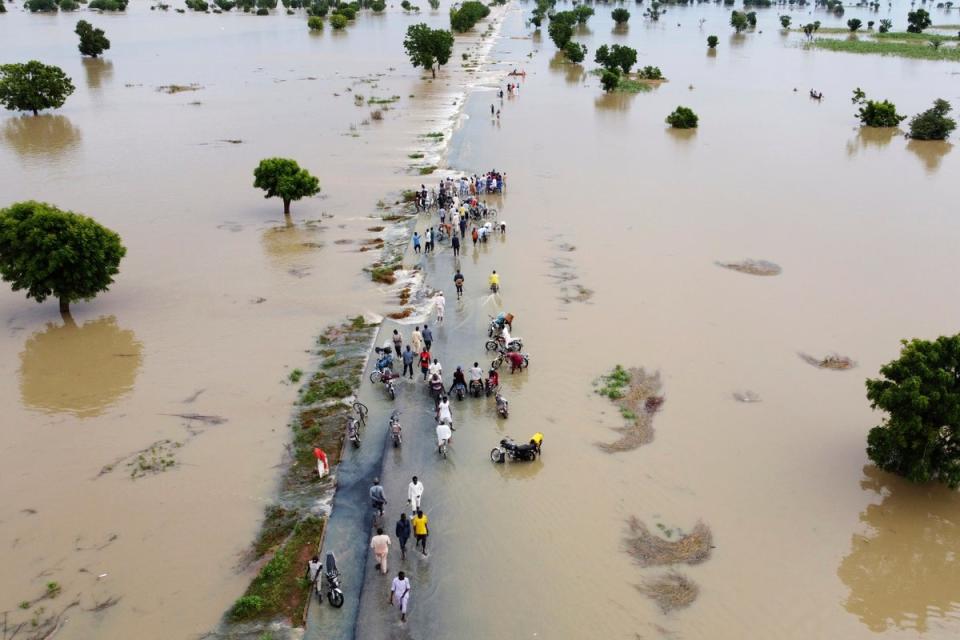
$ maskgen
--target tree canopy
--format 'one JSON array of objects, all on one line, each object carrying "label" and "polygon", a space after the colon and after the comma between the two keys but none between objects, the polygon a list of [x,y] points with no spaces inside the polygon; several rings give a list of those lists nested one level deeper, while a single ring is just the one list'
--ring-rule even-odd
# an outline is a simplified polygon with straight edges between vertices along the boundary
[{"label": "tree canopy", "polygon": [[282,199],[284,208],[284,214],[289,215],[291,201],[315,195],[320,191],[319,180],[307,171],[299,166],[297,162],[291,159],[279,158],[270,158],[262,160],[254,171],[255,181],[253,187],[263,189],[266,193],[264,198],[278,197]]},{"label": "tree canopy", "polygon": [[68,211],[62,211],[51,205],[34,201],[18,202],[0,211],[0,275],[4,281],[10,282],[14,291],[26,290],[28,297],[40,302],[51,296],[59,299],[61,312],[69,313],[69,303],[93,298],[99,293],[108,289],[126,252],[118,234],[102,226],[91,218]]},{"label": "tree canopy", "polygon": [[867,396],[872,408],[882,410],[888,414],[883,423],[871,429],[868,436],[867,455],[878,467],[916,482],[940,481],[955,489],[960,487],[960,377],[960,334],[930,341],[917,339],[902,342],[900,357],[880,368],[881,378],[866,380]]},{"label": "tree canopy", "polygon": [[95,27],[85,20],[79,20],[75,29],[75,33],[79,36],[80,40],[78,47],[82,55],[96,58],[106,50],[110,48],[110,41],[106,38],[103,30]]},{"label": "tree canopy", "polygon": [[666,121],[671,127],[679,129],[688,129],[697,128],[698,124],[698,117],[690,108],[682,106],[678,106],[672,113],[667,116]]},{"label": "tree canopy", "polygon": [[450,58],[454,42],[453,34],[449,31],[441,29],[431,29],[426,23],[419,23],[408,27],[403,44],[413,66],[429,69],[434,77],[436,77],[436,70],[434,65],[440,66],[446,64]]},{"label": "tree canopy", "polygon": [[909,124],[911,138],[921,140],[945,140],[956,127],[956,121],[946,115],[953,109],[948,101],[941,99],[936,99],[933,107],[913,117]]},{"label": "tree canopy", "polygon": [[30,111],[35,115],[41,110],[51,108],[58,108],[63,105],[67,98],[75,89],[71,80],[59,67],[46,65],[34,60],[26,63],[17,63],[0,65],[0,103],[9,110]]},{"label": "tree canopy", "polygon": [[852,102],[860,106],[857,115],[863,125],[870,127],[895,127],[907,117],[897,113],[895,105],[887,100],[880,101],[868,100],[865,93],[858,87],[853,93]]},{"label": "tree canopy", "polygon": [[747,15],[741,12],[735,10],[731,12],[730,20],[730,24],[739,35],[749,24]]},{"label": "tree canopy", "polygon": [[928,12],[923,9],[917,9],[919,10],[909,12],[907,18],[908,24],[907,31],[911,33],[922,33],[924,29],[928,28],[932,25],[932,21]]},{"label": "tree canopy", "polygon": [[461,33],[469,30],[480,20],[486,17],[490,12],[489,7],[485,4],[476,0],[467,0],[461,4],[459,8],[450,8],[450,18],[451,28],[456,31]]},{"label": "tree canopy", "polygon": [[576,18],[572,12],[567,11],[563,12],[559,12],[550,17],[550,23],[548,29],[548,34],[557,48],[563,50],[573,37],[574,31],[573,25],[576,23]]},{"label": "tree canopy", "polygon": [[626,9],[621,7],[615,9],[611,12],[611,16],[617,25],[623,24],[628,22],[630,17],[630,12]]},{"label": "tree canopy", "polygon": [[633,65],[636,64],[637,54],[636,50],[630,47],[615,44],[611,46],[603,45],[597,48],[595,55],[595,62],[601,65],[608,70],[615,70],[619,68],[624,73],[629,73]]}]

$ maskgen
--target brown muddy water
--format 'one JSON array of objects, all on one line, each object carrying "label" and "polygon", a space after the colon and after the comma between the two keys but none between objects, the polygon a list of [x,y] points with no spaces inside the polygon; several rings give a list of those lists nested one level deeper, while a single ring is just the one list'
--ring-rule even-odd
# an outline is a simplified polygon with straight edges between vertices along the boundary
[{"label": "brown muddy water", "polygon": [[[412,602],[413,616],[434,616],[432,637],[565,638],[917,637],[953,637],[960,627],[959,500],[955,493],[911,486],[865,466],[865,433],[877,420],[865,402],[863,379],[896,354],[899,338],[955,333],[960,304],[954,290],[958,156],[949,144],[920,143],[859,130],[848,97],[856,85],[913,115],[939,97],[960,101],[959,65],[801,50],[801,35],[779,33],[776,9],[760,10],[760,32],[734,37],[721,7],[671,8],[658,23],[645,23],[634,5],[629,28],[615,31],[605,7],[576,36],[593,52],[599,44],[628,43],[670,80],[647,94],[602,96],[597,79],[557,60],[546,34],[529,39],[520,4],[512,6],[492,58],[528,72],[519,95],[499,101],[481,87],[471,99],[448,162],[455,168],[507,170],[510,191],[502,207],[508,238],[462,260],[474,289],[462,309],[476,325],[478,356],[484,313],[497,310],[478,286],[492,267],[503,273],[503,300],[535,361],[529,372],[507,382],[512,411],[508,428],[473,410],[444,485],[427,488],[441,507],[431,528],[449,551],[432,555],[433,573],[448,576],[444,592]],[[321,326],[359,310],[384,311],[384,297],[360,272],[370,258],[337,240],[365,238],[373,203],[384,194],[424,180],[405,173],[407,154],[437,149],[418,135],[447,128],[468,73],[428,84],[402,58],[402,32],[413,21],[446,22],[446,11],[361,17],[345,34],[307,34],[301,17],[155,13],[144,2],[117,16],[93,16],[114,43],[105,61],[80,61],[71,30],[79,15],[31,16],[14,7],[0,18],[1,61],[35,58],[64,67],[79,89],[62,110],[35,119],[6,114],[0,122],[0,182],[5,202],[34,197],[92,215],[121,234],[129,250],[113,291],[75,309],[76,326],[64,326],[55,308],[0,289],[0,400],[4,409],[0,463],[0,548],[5,548],[0,608],[29,621],[16,605],[39,597],[50,580],[63,585],[63,595],[39,604],[53,610],[81,597],[59,638],[192,637],[210,628],[247,582],[235,567],[275,486],[294,392],[281,381],[300,365]],[[711,527],[715,549],[703,564],[677,568],[700,588],[690,607],[666,615],[636,587],[666,571],[633,565],[622,544],[628,518],[689,532],[699,519]],[[592,393],[591,382],[615,363],[660,371],[666,401],[654,419],[655,441],[634,451],[608,454],[594,444],[613,440],[620,418],[610,403]],[[293,227],[249,185],[256,161],[272,154],[294,157],[320,177],[324,197],[293,203]],[[532,465],[492,468],[485,454],[505,430],[518,438],[543,430],[545,458]],[[125,456],[167,439],[181,443],[173,471],[132,481]],[[382,122],[363,123],[371,108],[354,106],[353,94],[402,97]],[[702,120],[694,133],[670,132],[662,120],[678,103],[693,107]],[[723,269],[714,263],[769,259],[784,271],[762,278]],[[858,364],[850,371],[817,370],[796,353],[847,355]],[[568,269],[593,295],[580,304],[551,276]],[[850,8],[843,20],[793,11],[794,24],[817,19],[832,27],[869,12]],[[220,415],[228,421],[212,426],[169,414]],[[165,94],[157,86],[199,83],[199,91]],[[762,402],[737,403],[732,392],[755,392]],[[908,5],[900,2],[890,14],[901,27]],[[715,56],[705,50],[709,33],[721,37]],[[112,596],[121,601],[103,612],[88,611]],[[826,94],[821,104],[807,99],[810,87]],[[500,121],[489,118],[490,102],[502,109]]]}]

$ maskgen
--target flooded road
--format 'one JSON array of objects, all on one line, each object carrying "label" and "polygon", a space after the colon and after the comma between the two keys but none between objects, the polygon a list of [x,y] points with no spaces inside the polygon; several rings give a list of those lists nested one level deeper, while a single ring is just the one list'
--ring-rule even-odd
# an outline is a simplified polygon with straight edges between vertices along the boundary
[{"label": "flooded road", "polygon": [[[520,94],[499,101],[490,90],[474,93],[448,159],[454,169],[507,171],[506,238],[462,257],[469,295],[455,305],[448,256],[425,260],[429,285],[447,288],[447,326],[437,339],[445,369],[481,357],[487,314],[509,310],[534,362],[529,372],[506,379],[512,417],[500,425],[479,401],[460,407],[454,455],[444,464],[409,447],[384,470],[399,497],[413,468],[425,478],[432,535],[430,564],[418,564],[408,627],[375,610],[360,620],[372,637],[579,638],[891,637],[953,637],[958,631],[960,579],[953,567],[959,509],[955,493],[910,486],[865,466],[865,434],[879,419],[867,406],[862,380],[896,355],[899,339],[953,333],[960,304],[952,293],[960,226],[954,217],[959,159],[951,144],[908,142],[898,135],[859,130],[848,96],[856,85],[913,115],[939,97],[959,101],[958,65],[800,50],[801,34],[781,35],[774,9],[760,10],[760,33],[732,36],[722,7],[672,7],[658,23],[644,23],[637,6],[628,28],[615,30],[604,7],[574,37],[594,52],[599,44],[628,43],[670,80],[647,94],[602,96],[597,78],[557,59],[546,34],[529,40],[520,5],[513,5],[492,54],[503,70],[526,69]],[[0,451],[0,545],[8,549],[0,599],[11,612],[55,581],[82,602],[59,637],[192,637],[210,628],[247,582],[235,567],[274,488],[294,391],[281,383],[289,369],[305,364],[312,337],[329,321],[387,305],[360,270],[371,260],[348,242],[367,237],[373,205],[383,194],[427,180],[403,172],[409,154],[433,150],[419,135],[446,128],[458,90],[422,80],[402,59],[402,32],[414,20],[445,24],[447,11],[363,17],[344,34],[307,35],[301,18],[158,14],[138,4],[124,16],[95,16],[114,44],[106,61],[79,61],[69,16],[3,15],[0,54],[61,64],[79,87],[63,109],[36,119],[7,115],[0,123],[0,182],[7,202],[34,197],[91,215],[121,234],[129,250],[113,291],[74,309],[76,326],[64,326],[55,309],[0,289],[0,401],[5,410]],[[708,562],[680,569],[700,587],[690,608],[666,614],[634,587],[666,571],[635,566],[622,547],[627,517],[688,531],[702,518],[717,545]],[[631,452],[608,454],[595,446],[623,422],[611,403],[593,393],[592,381],[618,363],[661,371],[666,402],[656,417],[654,442]],[[321,178],[323,197],[293,204],[293,228],[250,185],[257,160],[290,155]],[[100,476],[112,461],[166,439],[182,443],[173,472],[131,481],[125,463]],[[542,461],[493,467],[486,455],[503,433],[524,439],[536,430],[546,434]],[[354,94],[402,97],[383,121],[362,125],[370,107],[355,107]],[[761,278],[719,268],[713,263],[748,259],[775,261],[782,274]],[[846,354],[858,363],[852,371],[818,371],[797,354]],[[669,132],[662,119],[680,103],[701,117],[697,132]],[[503,274],[502,306],[488,298],[482,283],[492,268]],[[228,422],[208,426],[170,414],[222,415]],[[204,87],[171,95],[155,89],[173,83]],[[747,390],[762,401],[738,404],[731,394]],[[592,292],[585,302],[569,302],[577,284]],[[843,20],[794,12],[794,22]],[[88,611],[112,596],[121,601],[103,612]],[[704,46],[709,33],[721,37],[714,56]],[[902,23],[907,4],[900,2],[891,14]],[[822,103],[808,100],[810,87],[825,93]]]}]

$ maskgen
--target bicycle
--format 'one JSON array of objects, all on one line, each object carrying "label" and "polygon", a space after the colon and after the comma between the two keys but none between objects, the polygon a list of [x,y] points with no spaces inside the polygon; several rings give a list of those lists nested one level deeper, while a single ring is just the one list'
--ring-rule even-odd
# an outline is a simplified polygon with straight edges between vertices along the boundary
[{"label": "bicycle", "polygon": [[369,411],[366,405],[358,401],[354,401],[352,405],[352,411],[356,413],[360,423],[365,426],[366,422],[366,418]]}]

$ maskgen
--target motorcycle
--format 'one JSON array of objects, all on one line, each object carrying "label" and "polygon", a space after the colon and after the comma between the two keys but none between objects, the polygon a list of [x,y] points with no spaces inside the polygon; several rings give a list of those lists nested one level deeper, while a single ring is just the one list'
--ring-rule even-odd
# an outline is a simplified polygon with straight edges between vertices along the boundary
[{"label": "motorcycle", "polygon": [[489,378],[484,381],[484,385],[485,395],[488,397],[495,394],[499,396],[499,384],[492,384]]},{"label": "motorcycle", "polygon": [[398,376],[394,375],[391,370],[387,369],[382,375],[381,380],[384,385],[391,400],[395,400],[396,394],[396,390],[394,381]]},{"label": "motorcycle", "polygon": [[499,292],[499,284],[495,283],[490,283],[490,288],[491,292],[495,294]]},{"label": "motorcycle", "polygon": [[508,418],[509,410],[509,404],[506,398],[498,392],[495,397],[496,405],[496,409],[499,416],[504,419]]},{"label": "motorcycle", "polygon": [[402,443],[402,428],[398,419],[399,411],[395,411],[391,414],[389,427],[394,448],[400,447]]},{"label": "motorcycle", "polygon": [[355,418],[350,418],[348,424],[347,435],[348,439],[355,449],[360,446],[359,421]]},{"label": "motorcycle", "polygon": [[471,380],[469,384],[470,384],[470,392],[475,398],[479,397],[484,390],[484,384],[479,380]]},{"label": "motorcycle", "polygon": [[509,437],[502,439],[499,446],[492,449],[490,455],[492,461],[496,463],[503,463],[508,457],[512,460],[533,461],[541,452],[543,434],[538,432],[533,435],[527,444],[519,444],[515,442]]},{"label": "motorcycle", "polygon": [[458,400],[461,401],[464,399],[466,392],[466,387],[462,384],[458,384],[454,387],[453,391]]},{"label": "motorcycle", "polygon": [[[506,359],[505,357],[506,351],[501,351],[497,358],[490,364],[493,369],[499,369]],[[527,368],[529,365],[530,358],[529,354],[521,353],[522,359],[520,366],[521,369]]]},{"label": "motorcycle", "polygon": [[326,589],[326,595],[329,602],[333,607],[338,608],[342,607],[344,603],[344,595],[340,585],[340,573],[337,567],[335,557],[332,552],[327,552],[325,559],[325,565],[323,571],[323,587],[319,578],[315,583],[315,588],[318,600],[322,605],[323,599],[323,590]]},{"label": "motorcycle", "polygon": [[514,337],[505,345],[502,337],[498,336],[496,338],[489,340],[484,344],[487,351],[495,351],[504,349],[507,351],[521,351],[523,348],[523,342],[521,337]]},{"label": "motorcycle", "polygon": [[376,362],[375,369],[369,376],[371,383],[376,383],[382,380],[388,373],[391,378],[393,375],[392,370],[393,360],[389,349],[384,349],[377,347],[374,351],[380,356]]},{"label": "motorcycle", "polygon": [[504,325],[507,325],[511,331],[513,330],[512,323],[514,316],[511,314],[501,314],[495,317],[490,316],[490,324],[488,328],[488,337],[492,338],[502,332]]}]

